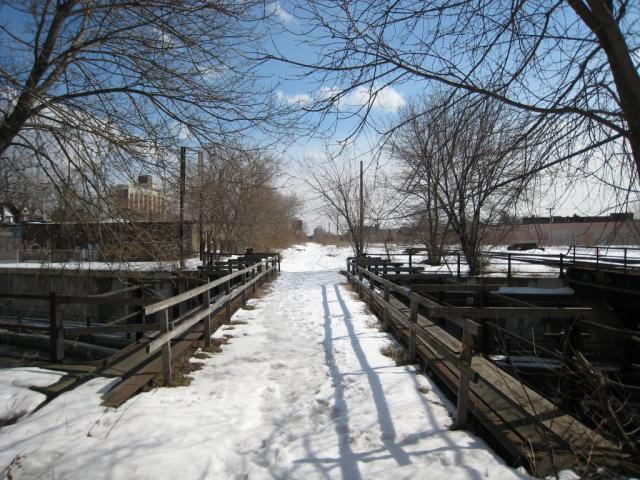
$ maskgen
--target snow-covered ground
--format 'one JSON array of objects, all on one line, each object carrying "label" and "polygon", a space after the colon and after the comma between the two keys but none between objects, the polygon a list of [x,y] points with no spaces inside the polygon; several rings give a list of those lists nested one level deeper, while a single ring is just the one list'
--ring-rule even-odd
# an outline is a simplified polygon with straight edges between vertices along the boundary
[{"label": "snow-covered ground", "polygon": [[[23,269],[50,269],[71,271],[78,270],[92,270],[133,271],[174,271],[179,269],[179,261],[158,261],[136,262],[106,262],[92,261],[80,262],[76,261],[60,262],[36,261],[0,261],[0,268]],[[189,270],[195,270],[197,266],[203,264],[198,257],[185,259],[185,267]]]},{"label": "snow-covered ground", "polygon": [[6,421],[22,416],[31,412],[41,403],[46,399],[45,395],[32,390],[28,387],[34,386],[39,387],[47,386],[56,382],[63,374],[59,372],[54,372],[37,368],[11,368],[9,369],[0,369],[0,420]]},{"label": "snow-covered ground", "polygon": [[379,352],[390,340],[375,328],[375,319],[349,290],[337,270],[344,268],[348,250],[308,243],[283,251],[282,273],[263,298],[250,301],[251,308],[238,312],[233,320],[248,322],[217,333],[234,335],[221,353],[202,361],[204,367],[193,374],[193,382],[187,387],[163,388],[140,394],[116,410],[100,407],[100,395],[114,380],[96,378],[61,396],[16,424],[0,429],[0,478],[7,474],[6,466],[12,465],[13,478],[210,479],[359,479],[444,478],[449,479],[522,478],[527,475],[507,467],[481,440],[466,432],[449,430],[453,408],[435,386],[411,366],[400,367]]}]

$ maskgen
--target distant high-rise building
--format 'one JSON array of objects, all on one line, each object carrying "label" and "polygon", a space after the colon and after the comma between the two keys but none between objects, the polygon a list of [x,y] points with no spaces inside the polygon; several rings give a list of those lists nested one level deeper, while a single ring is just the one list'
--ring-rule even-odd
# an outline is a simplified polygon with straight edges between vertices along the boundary
[{"label": "distant high-rise building", "polygon": [[164,213],[165,203],[163,194],[158,189],[154,187],[152,175],[142,175],[138,177],[138,181],[134,186],[122,184],[114,186],[114,193],[120,208],[127,210],[129,213],[144,219],[155,219]]}]

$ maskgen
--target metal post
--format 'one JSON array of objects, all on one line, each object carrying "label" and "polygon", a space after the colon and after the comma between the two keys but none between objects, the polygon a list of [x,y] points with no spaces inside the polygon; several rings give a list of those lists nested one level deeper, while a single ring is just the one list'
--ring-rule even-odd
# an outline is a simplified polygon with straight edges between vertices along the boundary
[{"label": "metal post", "polygon": [[560,277],[563,277],[564,275],[564,254],[560,253]]},{"label": "metal post", "polygon": [[49,295],[50,303],[50,359],[51,363],[61,363],[64,359],[64,345],[63,322],[60,315],[60,305],[58,301],[56,292],[51,291]]},{"label": "metal post", "polygon": [[457,277],[460,278],[461,278],[461,257],[459,251],[457,254]]},{"label": "metal post", "polygon": [[198,152],[198,170],[200,179],[199,192],[199,257],[202,263],[204,262],[205,256],[204,240],[203,221],[203,202],[204,180],[204,168],[203,164],[204,160],[204,153],[201,149]]},{"label": "metal post", "polygon": [[623,273],[626,273],[627,269],[627,248],[624,248],[624,258],[623,269]]},{"label": "metal post", "polygon": [[360,229],[359,234],[359,251],[357,252],[357,256],[363,255],[364,251],[364,211],[363,188],[363,162],[361,159],[360,164],[360,182],[359,186],[360,202],[360,212],[359,225]]},{"label": "metal post", "polygon": [[509,253],[507,254],[508,258],[508,267],[507,278],[510,279],[511,279],[512,275],[512,269],[511,258],[511,254]]},{"label": "metal post", "polygon": [[180,147],[180,167],[179,190],[179,255],[180,267],[181,269],[185,268],[184,247],[184,211],[185,189],[185,174],[186,152],[186,147]]}]

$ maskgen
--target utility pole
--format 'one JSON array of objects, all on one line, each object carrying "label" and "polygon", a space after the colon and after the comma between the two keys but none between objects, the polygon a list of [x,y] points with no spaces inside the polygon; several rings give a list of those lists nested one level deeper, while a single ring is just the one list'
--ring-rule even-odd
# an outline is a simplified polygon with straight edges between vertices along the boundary
[{"label": "utility pole", "polygon": [[186,147],[180,147],[180,165],[179,188],[179,254],[180,268],[185,269],[184,246],[184,238],[185,234],[184,229],[184,210],[185,188],[185,175],[186,153]]},{"label": "utility pole", "polygon": [[357,256],[364,254],[363,248],[364,230],[364,211],[363,188],[363,162],[361,159],[360,164],[360,182],[359,186],[360,200],[360,207],[359,230],[359,246]]},{"label": "utility pole", "polygon": [[199,149],[198,154],[198,173],[200,182],[199,189],[199,256],[201,261],[204,262],[205,253],[203,225],[203,198],[204,182],[203,171],[204,151]]},{"label": "utility pole", "polygon": [[552,245],[552,214],[553,208],[548,208],[549,212],[549,232],[548,237],[549,237],[548,241],[550,246]]}]

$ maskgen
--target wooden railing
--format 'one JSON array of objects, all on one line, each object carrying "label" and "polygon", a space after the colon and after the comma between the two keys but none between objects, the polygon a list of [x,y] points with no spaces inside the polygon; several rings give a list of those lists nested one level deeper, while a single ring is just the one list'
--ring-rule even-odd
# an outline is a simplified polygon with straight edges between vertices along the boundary
[{"label": "wooden railing", "polygon": [[[247,291],[250,287],[255,291],[257,282],[265,276],[270,276],[278,269],[279,263],[278,255],[262,259],[257,259],[250,265],[207,283],[159,302],[142,296],[143,285],[137,285],[97,295],[79,296],[60,295],[56,292],[51,292],[47,295],[29,294],[0,294],[0,299],[8,299],[44,301],[49,303],[49,355],[51,363],[62,363],[65,358],[65,345],[72,346],[67,339],[98,334],[136,333],[136,340],[140,340],[144,334],[149,341],[146,345],[146,352],[148,356],[162,349],[164,379],[168,383],[171,377],[171,340],[183,334],[199,322],[204,320],[204,338],[205,346],[211,346],[211,331],[210,318],[220,310],[225,310],[228,319],[231,315],[231,301],[242,295],[242,304],[246,305]],[[61,308],[65,304],[104,305],[119,305],[131,307],[129,313],[99,325],[91,325],[87,319],[87,326],[65,326]],[[170,308],[181,312],[171,321]],[[92,345],[86,343],[85,350],[91,350]],[[195,297],[199,297],[197,306],[193,306]],[[104,353],[104,349],[96,347],[96,351]],[[128,293],[136,296],[124,297]],[[222,294],[216,292],[223,289]]]},{"label": "wooden railing", "polygon": [[[251,287],[255,293],[257,282],[264,276],[270,277],[276,270],[278,262],[277,257],[269,257],[250,266],[175,296],[143,307],[143,324],[147,317],[154,315],[159,318],[158,322],[153,324],[159,326],[159,334],[152,339],[146,346],[146,352],[150,354],[162,350],[163,377],[166,384],[171,383],[171,340],[185,333],[199,322],[204,320],[204,329],[203,334],[205,347],[211,346],[211,316],[225,308],[227,318],[230,319],[231,301],[241,294],[243,306],[246,305],[247,291]],[[186,312],[173,321],[169,321],[169,309],[193,299],[201,295],[200,305]],[[211,297],[212,289],[223,286],[224,293]],[[240,282],[233,290],[231,286],[232,280],[241,278]]]},{"label": "wooden railing", "polygon": [[[404,287],[396,284],[356,264],[351,259],[348,269],[348,278],[355,284],[359,294],[367,298],[369,304],[378,306],[382,314],[383,327],[387,327],[391,316],[409,331],[407,360],[412,363],[416,361],[417,338],[422,338],[425,343],[444,359],[458,369],[460,373],[457,395],[457,408],[456,427],[465,427],[468,415],[468,400],[469,382],[481,382],[493,389],[492,380],[482,378],[471,366],[474,345],[483,354],[487,334],[485,320],[514,315],[523,318],[550,315],[554,318],[573,318],[589,319],[593,316],[591,308],[541,308],[528,306],[518,307],[455,307],[443,306]],[[427,317],[443,319],[444,323],[450,323],[461,329],[462,333],[457,350],[443,341],[430,329],[418,324],[418,309]],[[408,300],[408,312],[402,310],[391,302],[391,292]],[[451,285],[442,286],[448,288],[456,287]]]},{"label": "wooden railing", "polygon": [[[61,295],[54,291],[47,294],[34,294],[0,293],[0,299],[10,299],[48,302],[49,306],[49,355],[51,363],[61,363],[65,356],[65,337],[73,337],[103,333],[133,332],[154,331],[153,325],[129,324],[122,324],[140,316],[139,309],[103,324],[91,326],[90,321],[83,327],[65,327],[61,313],[61,308],[63,304],[88,305],[106,305],[115,306],[119,305],[132,307],[138,309],[154,300],[150,299],[145,299],[141,296],[144,285],[134,285],[101,294],[79,296]],[[135,296],[121,296],[127,293]],[[88,343],[85,348],[90,349],[91,347]]]}]

